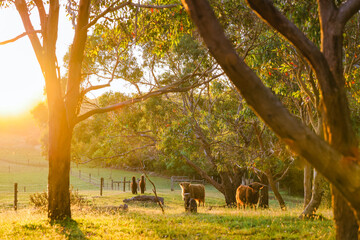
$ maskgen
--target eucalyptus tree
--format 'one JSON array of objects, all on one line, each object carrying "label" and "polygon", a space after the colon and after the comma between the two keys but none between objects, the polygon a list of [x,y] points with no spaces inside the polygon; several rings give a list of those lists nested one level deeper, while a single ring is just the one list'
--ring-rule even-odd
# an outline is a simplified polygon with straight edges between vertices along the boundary
[{"label": "eucalyptus tree", "polygon": [[[70,153],[73,130],[78,123],[96,114],[112,111],[155,95],[162,94],[164,90],[154,89],[148,95],[140,94],[136,98],[100,108],[95,108],[84,111],[81,106],[86,94],[93,90],[109,86],[116,73],[116,70],[122,60],[120,54],[135,41],[140,41],[140,34],[144,38],[147,29],[154,31],[157,27],[161,28],[162,26],[151,20],[151,16],[168,8],[176,9],[178,20],[180,15],[186,19],[186,15],[179,13],[182,8],[177,1],[161,1],[162,5],[156,4],[151,1],[147,1],[141,4],[130,1],[92,1],[88,0],[72,1],[62,4],[58,0],[42,1],[13,0],[0,2],[0,7],[11,7],[15,6],[24,25],[25,32],[1,44],[10,43],[26,35],[29,39],[44,76],[49,116],[48,121],[49,130],[48,153],[49,164],[48,187],[48,217],[53,220],[71,217],[69,190],[69,175],[71,154]],[[91,51],[87,51],[87,42],[89,46],[93,40],[88,38],[88,31],[103,34],[97,37],[106,37],[107,41],[122,39],[116,47],[110,46],[108,49],[109,53],[114,53],[118,60],[106,69],[108,80],[98,84],[88,80],[89,72],[84,71],[84,65],[93,66],[92,62],[84,62],[84,55],[90,56],[98,56],[96,45]],[[56,46],[59,33],[59,14],[60,8],[66,8],[74,26],[74,38],[70,50],[65,82],[62,81],[56,54]],[[172,41],[180,31],[172,31],[172,26],[168,21],[166,33],[160,36]],[[176,21],[185,28],[189,21]],[[120,34],[116,35],[113,31],[106,31],[107,28],[115,29]],[[168,86],[165,91],[169,91],[175,86]],[[156,32],[150,35],[156,40]],[[103,61],[107,61],[107,56],[103,55]],[[107,46],[99,45],[100,50]],[[122,75],[126,77],[132,74],[127,73]],[[172,12],[167,12],[168,16],[172,16]],[[171,31],[173,37],[168,37]]]},{"label": "eucalyptus tree", "polygon": [[324,118],[323,125],[325,141],[319,136],[295,118],[263,83],[260,79],[244,62],[236,53],[231,43],[226,37],[209,4],[204,0],[183,0],[183,4],[198,28],[211,53],[222,67],[231,80],[237,87],[248,103],[272,130],[295,152],[307,160],[332,183],[333,205],[337,236],[338,239],[354,239],[358,238],[360,218],[360,170],[358,156],[358,141],[351,122],[349,104],[344,87],[345,83],[343,71],[343,36],[345,25],[360,10],[360,2],[355,0],[342,1],[318,0],[318,8],[321,37],[320,48],[313,43],[298,27],[281,13],[272,1],[262,0],[248,0],[249,6],[267,23],[275,29],[297,48],[307,61],[315,73],[320,88],[321,98],[321,111]]}]

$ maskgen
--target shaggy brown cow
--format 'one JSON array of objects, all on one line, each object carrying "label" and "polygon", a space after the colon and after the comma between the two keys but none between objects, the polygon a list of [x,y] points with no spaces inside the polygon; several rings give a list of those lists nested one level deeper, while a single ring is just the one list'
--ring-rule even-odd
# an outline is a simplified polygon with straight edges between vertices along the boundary
[{"label": "shaggy brown cow", "polygon": [[255,182],[249,185],[250,186],[240,185],[237,189],[236,194],[237,208],[239,209],[243,206],[245,210],[246,205],[256,209],[256,206],[259,200],[259,192],[264,186],[264,185],[260,183]]},{"label": "shaggy brown cow", "polygon": [[141,194],[145,194],[144,193],[146,189],[146,184],[144,174],[143,176],[142,174],[141,179],[139,183],[140,188],[141,192]]},{"label": "shaggy brown cow", "polygon": [[191,198],[190,197],[190,193],[185,193],[184,196],[184,203],[185,211],[188,211],[192,213],[197,213],[197,203],[195,199]]},{"label": "shaggy brown cow", "polygon": [[132,179],[132,181],[130,185],[131,185],[132,194],[137,194],[137,189],[138,187],[137,182],[135,176],[133,176]]},{"label": "shaggy brown cow", "polygon": [[192,184],[188,182],[182,182],[179,184],[182,189],[182,196],[185,201],[185,193],[190,193],[190,198],[195,199],[198,203],[199,207],[201,202],[202,202],[204,207],[205,199],[205,189],[204,185],[200,184]]}]

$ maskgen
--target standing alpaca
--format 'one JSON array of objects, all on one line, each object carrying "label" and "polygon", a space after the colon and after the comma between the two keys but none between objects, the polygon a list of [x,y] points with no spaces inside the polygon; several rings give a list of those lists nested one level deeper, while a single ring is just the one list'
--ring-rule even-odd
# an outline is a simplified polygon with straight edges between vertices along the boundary
[{"label": "standing alpaca", "polygon": [[141,177],[141,179],[139,183],[140,188],[141,192],[141,194],[145,194],[144,193],[146,189],[146,184],[145,179],[143,174]]},{"label": "standing alpaca", "polygon": [[137,194],[137,188],[138,188],[135,176],[133,176],[132,179],[131,185],[131,189],[133,194]]}]

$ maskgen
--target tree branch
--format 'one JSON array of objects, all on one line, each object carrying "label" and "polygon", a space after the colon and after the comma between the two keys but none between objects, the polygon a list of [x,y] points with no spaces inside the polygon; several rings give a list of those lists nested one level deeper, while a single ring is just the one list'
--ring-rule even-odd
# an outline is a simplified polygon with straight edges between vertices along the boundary
[{"label": "tree branch", "polygon": [[95,90],[101,89],[106,87],[110,87],[111,82],[114,80],[115,76],[115,72],[120,62],[120,55],[125,52],[128,48],[129,45],[128,45],[119,53],[118,49],[120,44],[120,41],[117,46],[116,53],[117,53],[116,57],[116,61],[112,71],[111,74],[111,76],[107,84],[98,85],[96,86],[92,86],[83,90],[81,93],[81,97],[83,97],[89,92]]},{"label": "tree branch", "polygon": [[159,9],[170,8],[179,6],[180,4],[163,5],[146,5],[140,4],[130,3],[131,7],[132,6],[143,8],[152,8]]},{"label": "tree branch", "polygon": [[75,122],[75,124],[84,120],[90,117],[95,114],[103,113],[113,111],[130,105],[133,104],[143,101],[151,97],[153,97],[161,95],[165,93],[174,92],[179,92],[186,91],[189,89],[187,88],[177,88],[172,85],[160,89],[156,91],[150,92],[142,96],[130,99],[126,101],[115,104],[101,108],[91,110],[88,112],[82,115],[78,116]]},{"label": "tree branch", "polygon": [[145,170],[145,166],[143,164],[143,172],[145,176],[152,185],[153,187],[153,189],[152,189],[155,196],[156,200],[158,203],[161,209],[163,214],[165,214],[165,212],[163,206],[163,205],[159,199],[157,195],[156,187],[155,185],[148,176]]},{"label": "tree branch", "polygon": [[[23,23],[25,30],[27,33],[31,33],[35,32],[34,28],[30,19],[29,13],[26,1],[24,0],[15,0],[15,5],[18,12],[19,13]],[[44,62],[43,55],[43,47],[41,44],[39,39],[36,34],[28,34],[30,42],[31,42],[33,48],[38,61],[43,73],[45,72],[44,67],[43,60]]]},{"label": "tree branch", "polygon": [[90,91],[97,90],[108,87],[112,86],[110,84],[111,80],[112,81],[111,79],[108,83],[100,85],[91,86],[85,89],[81,92],[82,97],[83,96],[90,92]]},{"label": "tree branch", "polygon": [[[279,137],[296,153],[303,157],[309,162],[343,193],[346,198],[356,209],[360,209],[360,166],[350,157],[345,157],[318,136],[292,115],[289,112],[272,92],[262,82],[258,77],[238,56],[232,46],[230,41],[226,37],[220,24],[217,20],[210,6],[206,0],[182,0],[183,4],[196,25],[211,53],[246,100],[248,104]],[[266,9],[270,7],[261,5]],[[321,66],[324,63],[316,64]],[[325,68],[329,69],[327,65]]]},{"label": "tree branch", "polygon": [[[291,22],[284,16],[273,6],[272,1],[268,0],[247,0],[250,7],[266,22],[275,29],[293,44],[310,63],[316,74],[321,88],[323,92],[329,94],[324,94],[324,99],[326,106],[332,106],[332,99],[328,97],[335,90],[337,85],[333,76],[331,72],[328,64],[324,56],[318,48],[298,29],[296,25]],[[331,8],[328,5],[327,8]]]},{"label": "tree branch", "polygon": [[31,32],[25,32],[11,39],[4,41],[0,42],[0,45],[3,45],[14,42],[23,37],[31,34],[37,33],[41,33],[43,31],[39,30],[35,30]]},{"label": "tree branch", "polygon": [[134,148],[126,152],[119,154],[107,157],[103,157],[89,158],[88,156],[89,160],[85,162],[83,162],[81,164],[96,160],[111,159],[124,156],[129,154],[138,150],[144,149],[150,147],[154,147],[155,145],[155,143],[151,143],[153,144],[148,144],[140,147]]},{"label": "tree branch", "polygon": [[208,182],[212,185],[218,190],[222,193],[224,193],[224,191],[223,186],[214,180],[204,171],[200,168],[194,163],[186,156],[182,154],[180,155],[185,159],[187,164],[194,169],[197,173],[201,175],[202,178],[206,179],[207,183]]},{"label": "tree branch", "polygon": [[79,6],[79,10],[77,18],[77,24],[75,30],[75,34],[73,42],[70,51],[68,77],[68,81],[65,99],[66,108],[68,113],[72,113],[68,117],[68,121],[72,124],[77,124],[73,122],[76,122],[77,114],[80,109],[79,101],[82,97],[80,90],[80,85],[82,68],[82,64],[84,56],[84,51],[87,39],[87,29],[83,28],[88,24],[91,0],[80,0]]},{"label": "tree branch", "polygon": [[85,24],[84,28],[87,29],[95,24],[96,24],[97,21],[108,13],[111,12],[115,11],[128,5],[131,4],[131,1],[127,1],[120,4],[119,6],[115,7],[114,7],[118,2],[119,4],[120,0],[117,0],[108,7],[108,8],[98,15],[90,22],[86,25]]},{"label": "tree branch", "polygon": [[46,12],[44,7],[43,2],[42,0],[34,0],[35,3],[37,7],[39,15],[40,20],[41,28],[45,33],[46,31]]},{"label": "tree branch", "polygon": [[345,26],[346,22],[355,14],[360,10],[360,1],[358,0],[348,0],[340,6],[337,18],[342,25],[343,26]]},{"label": "tree branch", "polygon": [[[291,166],[294,161],[293,159],[289,164],[288,166],[283,172],[280,177],[273,181],[277,182],[281,181],[286,175]],[[276,174],[275,176],[274,174],[274,178],[278,177],[276,176],[281,174]]]},{"label": "tree branch", "polygon": [[151,97],[153,97],[168,93],[177,92],[185,92],[191,89],[207,83],[223,75],[225,73],[221,73],[219,74],[214,76],[208,80],[204,82],[199,82],[187,87],[177,87],[186,81],[188,79],[196,75],[197,75],[194,71],[194,73],[185,77],[179,81],[178,81],[173,84],[160,88],[159,90],[153,91],[138,97],[130,99],[126,101],[115,104],[100,108],[91,110],[87,112],[82,115],[78,116],[74,123],[75,124],[76,124],[90,117],[95,114],[103,113],[112,111],[117,110],[130,105],[143,101]]},{"label": "tree branch", "polygon": [[159,9],[170,8],[175,7],[180,5],[181,4],[163,5],[145,5],[132,3],[131,1],[124,2],[122,3],[118,6],[114,7],[118,2],[119,4],[119,0],[112,4],[105,10],[94,18],[91,22],[84,27],[84,28],[88,28],[94,25],[100,18],[104,17],[107,13],[112,12],[119,10],[119,9],[129,5],[130,6],[138,7],[143,8],[152,8]]}]

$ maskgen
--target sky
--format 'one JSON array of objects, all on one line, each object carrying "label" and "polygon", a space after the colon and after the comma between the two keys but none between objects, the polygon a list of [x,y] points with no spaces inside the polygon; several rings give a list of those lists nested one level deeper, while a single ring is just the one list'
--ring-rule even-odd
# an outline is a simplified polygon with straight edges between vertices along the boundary
[{"label": "sky", "polygon": [[[45,82],[35,55],[32,48],[30,41],[27,36],[5,45],[0,45],[0,118],[13,118],[20,115],[29,114],[32,108],[36,106],[39,101],[45,101],[44,90]],[[0,42],[11,39],[25,32],[21,19],[15,8],[8,8],[6,9],[0,9]],[[63,57],[66,53],[73,40],[74,32],[72,24],[66,15],[64,6],[60,6],[59,25],[59,31],[57,45],[57,56],[62,76],[66,70],[62,68],[63,62]],[[123,81],[113,81],[110,88],[93,91],[86,95],[90,98],[96,98],[106,91],[110,90],[115,91],[120,90],[133,91],[133,87],[129,86]],[[38,18],[37,11],[33,11],[31,18],[35,31],[40,29]]]},{"label": "sky", "polygon": [[[15,42],[0,46],[0,118],[5,117],[12,117],[29,112],[39,101],[44,100],[44,88],[45,82],[28,37],[23,37]],[[12,9],[0,9],[0,42],[16,37],[25,31],[19,15],[16,10]],[[60,66],[62,66],[63,57],[67,50],[73,39],[73,31],[71,22],[67,20],[63,10],[60,14],[59,33],[57,45],[57,55]],[[35,25],[39,23],[37,23],[34,18],[34,29],[41,29]]]}]

